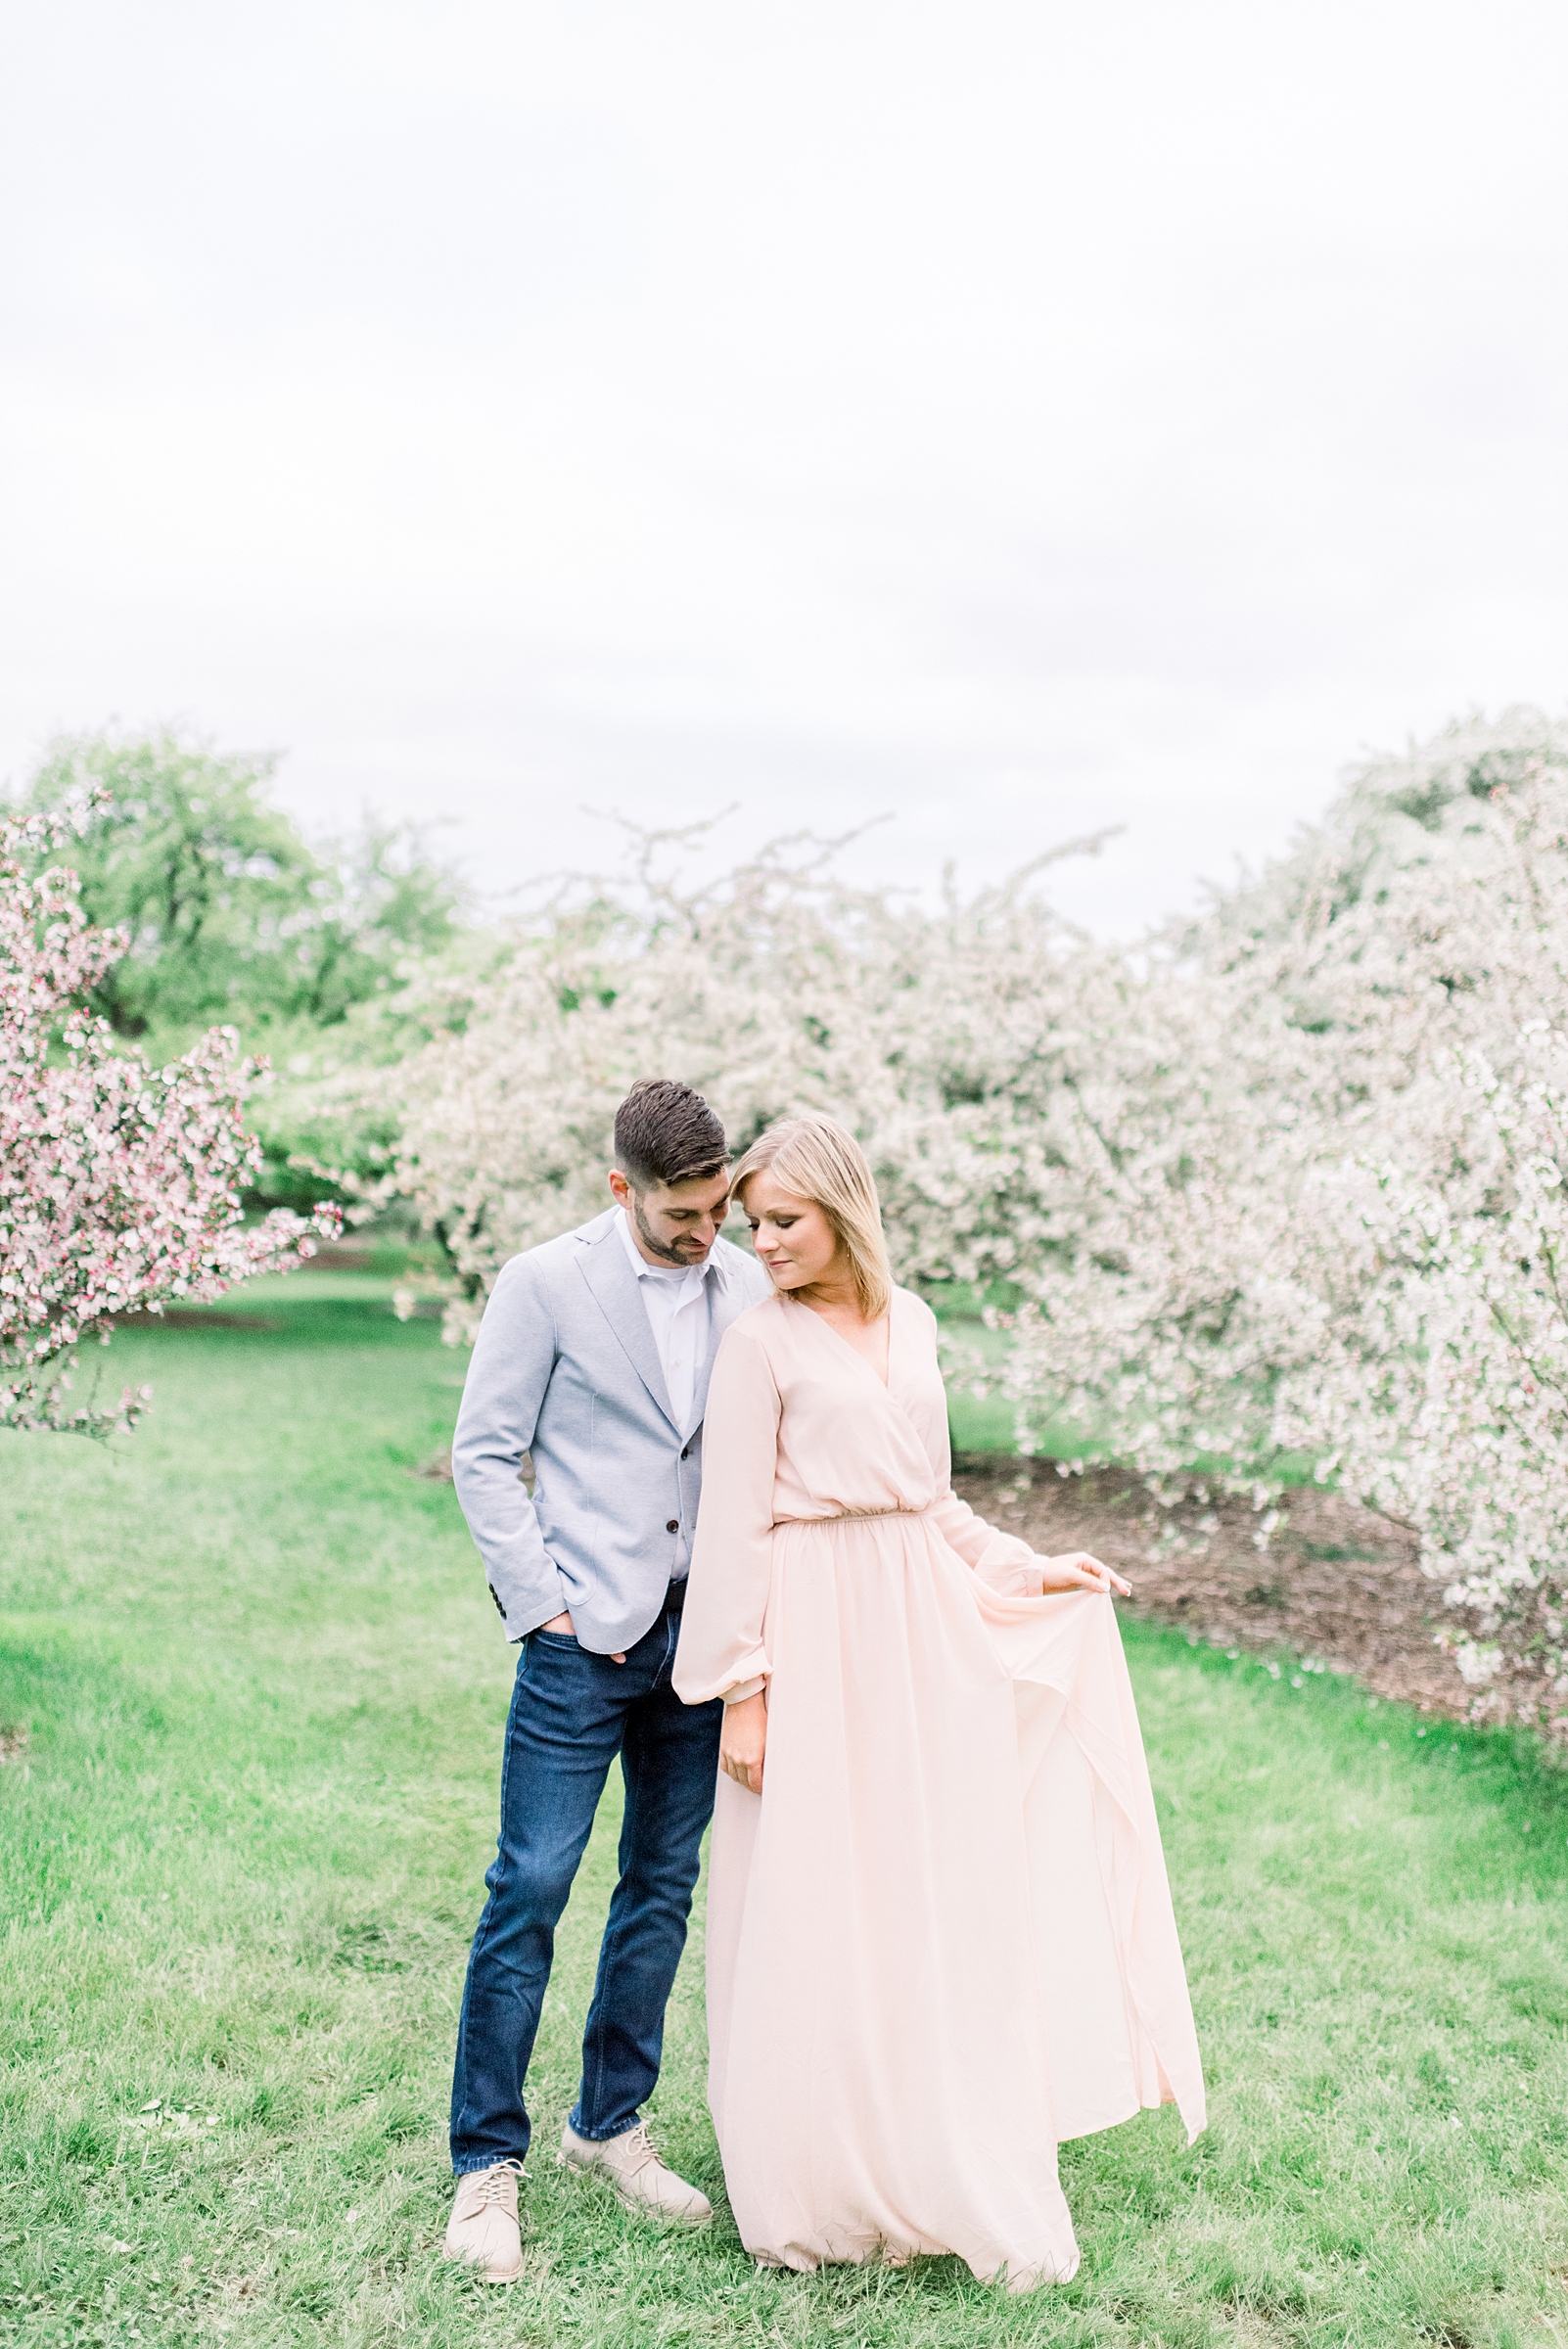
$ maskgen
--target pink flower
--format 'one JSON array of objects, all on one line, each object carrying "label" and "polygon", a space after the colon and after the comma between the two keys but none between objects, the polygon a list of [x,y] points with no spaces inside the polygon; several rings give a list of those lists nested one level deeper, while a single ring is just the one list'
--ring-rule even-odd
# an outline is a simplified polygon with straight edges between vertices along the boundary
[{"label": "pink flower", "polygon": [[111,1316],[219,1294],[239,1279],[293,1268],[315,1253],[314,1232],[336,1233],[339,1211],[319,1208],[311,1220],[279,1210],[254,1226],[244,1225],[241,1191],[260,1167],[260,1145],[244,1130],[242,1106],[254,1064],[241,1061],[233,1029],[212,1030],[184,1058],[155,1073],[137,1051],[118,1048],[106,1022],[84,1010],[79,999],[128,945],[122,933],[91,929],[81,911],[75,873],[58,865],[29,881],[26,869],[85,822],[86,806],[74,817],[56,813],[0,818],[0,1426],[103,1434],[133,1425],[147,1405],[148,1390],[125,1390],[114,1410],[68,1409],[65,1400],[77,1344],[88,1335],[111,1336]]}]

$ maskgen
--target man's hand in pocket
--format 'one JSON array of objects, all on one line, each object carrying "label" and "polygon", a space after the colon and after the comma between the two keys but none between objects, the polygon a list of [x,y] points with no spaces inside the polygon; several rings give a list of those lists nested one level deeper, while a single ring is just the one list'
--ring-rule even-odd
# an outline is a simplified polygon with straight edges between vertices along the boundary
[{"label": "man's hand in pocket", "polygon": [[[539,1628],[548,1633],[568,1636],[576,1636],[575,1628],[570,1612],[565,1611]],[[624,1653],[613,1653],[610,1660],[618,1665],[623,1665],[626,1659]]]}]

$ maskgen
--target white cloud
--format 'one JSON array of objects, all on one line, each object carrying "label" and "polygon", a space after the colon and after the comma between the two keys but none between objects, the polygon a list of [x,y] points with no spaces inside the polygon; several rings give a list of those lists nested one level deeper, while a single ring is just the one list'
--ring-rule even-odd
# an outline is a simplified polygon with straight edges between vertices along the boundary
[{"label": "white cloud", "polygon": [[678,820],[739,799],[736,837],[898,809],[861,859],[926,881],[948,854],[989,873],[1054,836],[1122,821],[1124,838],[1061,890],[1096,925],[1130,928],[1316,811],[1343,758],[1472,705],[1564,693],[1564,160],[1556,119],[1568,23],[1548,6],[524,6],[68,5],[13,29],[0,105],[0,202],[18,236],[0,289],[2,770],[18,774],[52,727],[184,714],[227,743],[285,747],[284,795],[323,822],[381,807],[456,814],[475,872],[493,884],[596,849],[585,805]]}]

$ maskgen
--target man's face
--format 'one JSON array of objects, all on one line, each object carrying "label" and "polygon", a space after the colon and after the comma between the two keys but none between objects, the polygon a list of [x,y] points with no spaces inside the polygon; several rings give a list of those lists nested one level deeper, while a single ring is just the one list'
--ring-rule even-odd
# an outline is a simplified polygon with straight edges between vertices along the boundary
[{"label": "man's face", "polygon": [[609,1184],[617,1203],[627,1211],[638,1247],[649,1263],[666,1267],[701,1265],[707,1260],[728,1211],[728,1173],[638,1192],[623,1173],[612,1170]]}]

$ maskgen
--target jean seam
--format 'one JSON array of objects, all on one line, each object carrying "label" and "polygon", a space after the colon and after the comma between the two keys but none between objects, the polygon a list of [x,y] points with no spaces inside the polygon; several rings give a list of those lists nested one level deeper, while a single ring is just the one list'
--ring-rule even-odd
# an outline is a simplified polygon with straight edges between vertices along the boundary
[{"label": "jean seam", "polygon": [[[507,1729],[503,1750],[499,1809],[498,1857],[504,1852],[507,1810],[507,1788],[513,1753],[513,1714],[516,1705],[517,1687],[525,1679],[529,1648],[525,1637],[508,1717]],[[488,1889],[479,1930],[471,1949],[469,1968],[471,1974],[487,1943],[495,1909],[495,1890]],[[451,2126],[451,2134],[455,2136],[466,2134],[469,2106],[465,2066],[465,2102]],[[454,2165],[454,2175],[466,2174]],[[483,2163],[476,2166],[490,2167],[492,2163]]]},{"label": "jean seam", "polygon": [[[604,2016],[608,2017],[613,2005],[610,1987],[619,1955],[619,1944],[623,1920],[617,1920],[613,1929],[608,1923],[600,1954],[600,1979],[593,2001],[594,2006],[601,2006]],[[597,2102],[602,2092],[605,2063],[603,2045],[604,2034],[601,2029],[594,2054],[593,2100]],[[591,2142],[603,2142],[609,2139],[580,2131]],[[589,2086],[584,2074],[584,2087]]]},{"label": "jean seam", "polygon": [[[600,1978],[603,2010],[608,2013],[612,2004],[609,1989],[620,1955],[620,1938],[626,1920],[621,1918],[612,1932],[608,1924],[600,1955]],[[672,1666],[680,1627],[678,1614],[666,1609],[666,1655],[647,1692],[652,1697]],[[593,2101],[597,2101],[602,2094],[605,2063],[602,2042],[595,2051],[592,2087]],[[591,2142],[607,2142],[626,2132],[620,2129],[598,2135],[581,2129],[576,2133]],[[601,2004],[601,1990],[596,1988],[595,2004]],[[585,2092],[590,2085],[585,2071],[583,2086]],[[622,1755],[624,1769],[624,1742],[623,1738]],[[626,2126],[635,2126],[635,2119]]]},{"label": "jean seam", "polygon": [[[614,1970],[619,1960],[621,1935],[626,1920],[622,1918],[612,1927],[608,1925],[601,1945],[599,1978],[593,2003],[608,2016],[613,2004],[610,1990]],[[672,1662],[672,1637],[678,1627],[667,1607],[666,1618],[666,1655],[646,1694],[651,1699]],[[593,2058],[592,2100],[597,2103],[602,2094],[605,2062],[602,2033]],[[589,2142],[606,2142],[625,2132],[618,2130],[602,2135],[580,2132]],[[623,1767],[624,1772],[625,1737],[623,1731],[621,1748]],[[590,2086],[585,2070],[583,2083],[584,2091]],[[583,2098],[577,2108],[580,2113]]]}]

